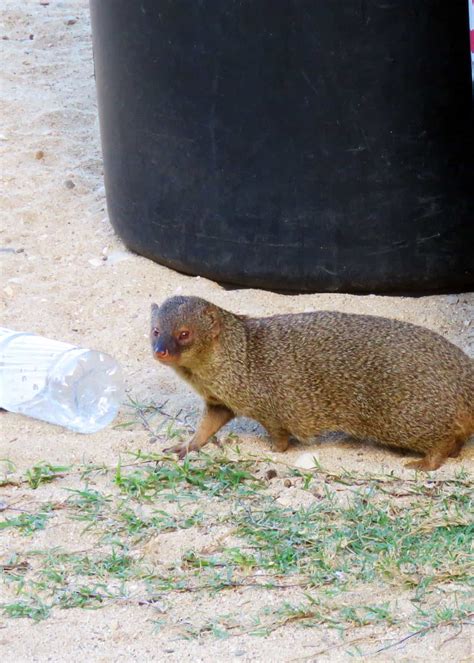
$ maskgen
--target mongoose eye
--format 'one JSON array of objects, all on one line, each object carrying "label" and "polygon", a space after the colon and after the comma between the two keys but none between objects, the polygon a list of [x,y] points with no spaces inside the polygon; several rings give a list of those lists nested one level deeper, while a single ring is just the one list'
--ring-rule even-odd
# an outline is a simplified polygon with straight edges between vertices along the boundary
[{"label": "mongoose eye", "polygon": [[158,337],[160,334],[159,329],[155,327],[154,329],[153,327],[152,333],[154,337]]},{"label": "mongoose eye", "polygon": [[190,332],[187,330],[182,330],[179,334],[178,338],[180,339],[178,340],[187,340],[190,336]]}]

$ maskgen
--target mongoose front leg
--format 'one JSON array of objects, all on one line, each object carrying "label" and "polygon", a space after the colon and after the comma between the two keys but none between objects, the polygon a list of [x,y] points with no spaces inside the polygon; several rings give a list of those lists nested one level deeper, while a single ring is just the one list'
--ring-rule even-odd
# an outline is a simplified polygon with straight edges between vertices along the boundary
[{"label": "mongoose front leg", "polygon": [[168,452],[176,453],[181,460],[191,451],[198,451],[207,443],[210,438],[235,416],[233,412],[224,406],[220,405],[213,405],[206,403],[204,412],[194,436],[186,443],[182,443],[166,449],[163,451]]},{"label": "mongoose front leg", "polygon": [[279,452],[285,452],[289,445],[289,433],[285,431],[281,430],[271,430],[269,431],[272,441],[273,447]]}]

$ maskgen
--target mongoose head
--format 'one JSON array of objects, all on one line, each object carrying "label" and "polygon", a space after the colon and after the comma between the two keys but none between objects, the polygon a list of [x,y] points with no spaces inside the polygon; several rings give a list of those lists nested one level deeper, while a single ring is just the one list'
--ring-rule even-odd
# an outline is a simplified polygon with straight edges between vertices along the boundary
[{"label": "mongoose head", "polygon": [[209,352],[219,335],[220,328],[218,307],[202,299],[195,297],[174,296],[166,300],[159,307],[156,303],[151,305],[151,328],[150,337],[153,355],[159,361],[163,363],[180,366],[193,366],[203,354]]}]

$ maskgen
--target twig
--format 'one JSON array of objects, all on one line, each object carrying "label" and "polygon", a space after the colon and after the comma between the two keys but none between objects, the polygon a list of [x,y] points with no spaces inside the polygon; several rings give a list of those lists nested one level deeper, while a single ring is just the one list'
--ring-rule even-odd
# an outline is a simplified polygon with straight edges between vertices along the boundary
[{"label": "twig", "polygon": [[472,625],[472,622],[466,621],[468,619],[474,617],[474,612],[466,614],[463,618],[458,620],[454,619],[446,620],[433,624],[424,627],[408,635],[396,642],[389,645],[384,646],[366,654],[367,655],[373,655],[400,645],[412,638],[425,634],[442,626],[467,625]]}]

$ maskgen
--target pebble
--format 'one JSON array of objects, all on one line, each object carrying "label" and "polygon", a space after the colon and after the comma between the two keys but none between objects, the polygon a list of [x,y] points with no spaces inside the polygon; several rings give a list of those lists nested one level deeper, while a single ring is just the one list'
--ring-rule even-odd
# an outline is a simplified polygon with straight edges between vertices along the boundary
[{"label": "pebble", "polygon": [[64,186],[68,189],[72,189],[75,188],[76,185],[75,184],[72,180],[69,179],[64,182]]},{"label": "pebble", "polygon": [[315,453],[308,452],[300,455],[296,460],[294,464],[296,468],[297,467],[301,469],[315,469],[317,462],[317,458]]},{"label": "pebble", "polygon": [[292,487],[292,483],[290,479],[285,479],[284,482],[284,486],[288,488]]},{"label": "pebble", "polygon": [[[126,251],[117,250],[105,256],[108,264],[113,265],[119,262],[129,259],[132,254]],[[102,260],[104,260],[104,256],[102,256]]]},{"label": "pebble", "polygon": [[77,19],[75,18],[70,18],[64,21],[65,25],[70,26],[75,25],[73,24],[77,23]]},{"label": "pebble", "polygon": [[266,480],[270,480],[276,477],[277,477],[277,472],[274,468],[270,469],[265,472],[265,478]]},{"label": "pebble", "polygon": [[43,150],[37,150],[35,154],[35,159],[40,160],[41,160],[44,158],[45,154]]}]

